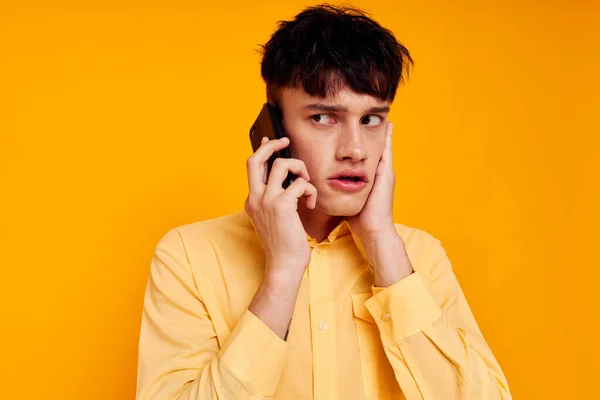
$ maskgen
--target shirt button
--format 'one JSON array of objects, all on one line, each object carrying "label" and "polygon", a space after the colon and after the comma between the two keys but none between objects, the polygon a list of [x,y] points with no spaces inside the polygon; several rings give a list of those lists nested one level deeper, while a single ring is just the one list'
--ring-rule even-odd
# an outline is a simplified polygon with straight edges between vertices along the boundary
[{"label": "shirt button", "polygon": [[321,244],[317,244],[314,249],[316,253],[320,255],[326,251],[326,245]]},{"label": "shirt button", "polygon": [[326,331],[328,328],[328,326],[326,322],[322,320],[321,320],[319,324],[319,329],[322,331]]},{"label": "shirt button", "polygon": [[390,319],[390,314],[388,313],[386,313],[382,315],[382,319],[384,322],[388,322]]}]

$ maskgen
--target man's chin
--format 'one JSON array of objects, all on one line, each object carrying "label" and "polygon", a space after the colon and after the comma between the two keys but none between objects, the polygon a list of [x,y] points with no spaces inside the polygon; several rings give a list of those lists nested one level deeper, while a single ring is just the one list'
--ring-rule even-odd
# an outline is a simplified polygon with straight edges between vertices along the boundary
[{"label": "man's chin", "polygon": [[331,216],[348,217],[354,216],[361,212],[366,202],[361,199],[354,199],[350,200],[346,199],[343,201],[328,201],[328,199],[324,199],[324,200],[320,205],[317,201],[317,208],[321,211]]}]

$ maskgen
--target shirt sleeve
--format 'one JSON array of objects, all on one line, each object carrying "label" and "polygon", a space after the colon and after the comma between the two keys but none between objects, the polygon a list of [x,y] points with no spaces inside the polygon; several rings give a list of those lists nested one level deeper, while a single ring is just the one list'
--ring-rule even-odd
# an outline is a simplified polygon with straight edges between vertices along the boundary
[{"label": "shirt sleeve", "polygon": [[365,302],[365,306],[376,322],[385,351],[400,386],[408,400],[505,400],[512,399],[504,374],[482,335],[454,273],[450,262],[439,240],[432,239],[433,244],[428,253],[428,264],[422,268],[432,268],[427,280],[424,274],[418,271],[386,288],[373,287],[373,296]]},{"label": "shirt sleeve", "polygon": [[158,244],[151,262],[150,274],[145,294],[139,345],[137,393],[136,400],[149,400],[178,399],[182,400],[217,399],[272,399],[283,369],[288,344],[280,338],[249,310],[245,311],[227,340],[220,346],[208,312],[197,289],[179,232],[173,229]]}]

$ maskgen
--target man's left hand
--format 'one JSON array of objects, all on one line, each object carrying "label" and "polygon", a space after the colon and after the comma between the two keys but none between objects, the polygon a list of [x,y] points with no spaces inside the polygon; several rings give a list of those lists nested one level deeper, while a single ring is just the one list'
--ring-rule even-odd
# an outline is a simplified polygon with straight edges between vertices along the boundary
[{"label": "man's left hand", "polygon": [[413,269],[405,249],[404,241],[396,231],[393,220],[393,204],[395,177],[392,161],[392,123],[388,122],[386,128],[385,146],[375,174],[373,186],[366,203],[360,213],[347,219],[352,231],[359,239],[368,259],[369,264],[373,267],[375,276],[375,287],[387,287],[413,273]]}]

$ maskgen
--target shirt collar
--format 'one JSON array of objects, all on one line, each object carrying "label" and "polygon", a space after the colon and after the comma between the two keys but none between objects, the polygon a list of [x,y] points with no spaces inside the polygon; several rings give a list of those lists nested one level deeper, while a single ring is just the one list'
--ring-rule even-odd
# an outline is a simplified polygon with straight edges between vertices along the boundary
[{"label": "shirt collar", "polygon": [[[350,228],[350,226],[346,218],[343,218],[337,226],[332,230],[328,236],[323,242],[329,244],[338,238],[345,236],[349,233],[352,235],[353,242],[361,254],[364,260],[368,260],[366,254],[362,245],[358,237]],[[307,240],[312,250],[317,244],[318,244],[314,238],[313,238],[305,232]],[[248,217],[246,212],[243,213],[246,215],[249,225],[254,229],[250,218]]]},{"label": "shirt collar", "polygon": [[[329,244],[334,242],[338,238],[351,234],[354,243],[358,249],[365,260],[367,260],[366,254],[362,245],[357,235],[352,231],[348,222],[346,218],[343,218],[340,222],[321,243]],[[306,232],[306,236],[310,246],[312,248],[318,244],[315,239]]]}]

